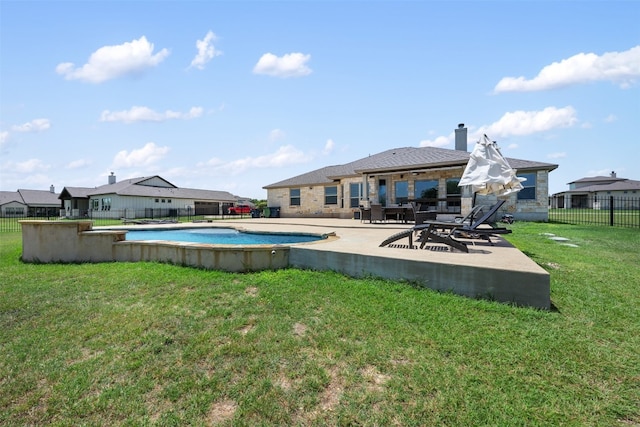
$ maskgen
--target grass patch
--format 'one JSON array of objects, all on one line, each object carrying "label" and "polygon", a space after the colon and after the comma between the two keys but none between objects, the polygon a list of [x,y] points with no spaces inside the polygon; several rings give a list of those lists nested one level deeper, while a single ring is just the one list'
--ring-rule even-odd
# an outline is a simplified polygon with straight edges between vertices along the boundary
[{"label": "grass patch", "polygon": [[[351,279],[335,273],[288,270],[243,274],[224,273],[153,263],[59,264],[36,265],[20,263],[21,244],[18,232],[0,235],[0,425],[113,425],[345,425],[637,425],[640,421],[640,296],[640,241],[637,230],[545,224],[515,223],[510,240],[551,273],[552,299],[558,311],[547,312],[439,293],[401,283],[375,279]],[[576,248],[549,239],[543,232],[569,238]]]}]

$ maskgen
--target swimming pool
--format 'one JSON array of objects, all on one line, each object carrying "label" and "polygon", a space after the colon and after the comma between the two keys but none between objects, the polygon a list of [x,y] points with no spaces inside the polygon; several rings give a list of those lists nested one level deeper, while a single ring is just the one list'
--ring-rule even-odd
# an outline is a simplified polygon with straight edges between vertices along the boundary
[{"label": "swimming pool", "polygon": [[146,230],[129,230],[126,235],[126,241],[140,241],[157,240],[185,242],[230,245],[260,245],[305,243],[324,239],[326,236],[319,235],[292,233],[270,233],[248,232],[239,231],[232,228],[199,228],[195,229],[178,229]]}]

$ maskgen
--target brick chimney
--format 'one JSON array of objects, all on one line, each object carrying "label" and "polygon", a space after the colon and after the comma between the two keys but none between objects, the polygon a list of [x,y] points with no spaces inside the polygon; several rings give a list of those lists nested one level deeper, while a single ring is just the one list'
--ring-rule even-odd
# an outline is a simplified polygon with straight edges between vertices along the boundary
[{"label": "brick chimney", "polygon": [[464,123],[460,123],[455,131],[455,149],[462,151],[468,151],[467,136],[467,129],[464,125]]},{"label": "brick chimney", "polygon": [[610,175],[612,178],[616,178],[617,176],[615,171],[612,171]]},{"label": "brick chimney", "polygon": [[52,184],[50,187],[50,193],[55,194],[55,188]]},{"label": "brick chimney", "polygon": [[115,177],[114,172],[110,172],[112,173],[108,176],[108,183],[109,185],[117,183],[116,182],[116,175]]}]

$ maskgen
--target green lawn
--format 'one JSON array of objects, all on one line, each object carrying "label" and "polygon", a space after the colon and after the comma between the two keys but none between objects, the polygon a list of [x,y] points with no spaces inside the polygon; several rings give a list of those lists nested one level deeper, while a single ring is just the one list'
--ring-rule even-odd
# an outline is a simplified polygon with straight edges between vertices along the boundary
[{"label": "green lawn", "polygon": [[[586,426],[631,426],[640,424],[640,234],[639,230],[547,224],[515,223],[509,239],[549,272],[554,310],[548,312],[439,293],[402,283],[373,279],[351,279],[335,273],[288,270],[243,274],[224,273],[152,263],[127,263],[52,265],[21,264],[19,233],[0,233],[0,425],[311,425]],[[573,248],[548,239],[546,232],[569,238]]]}]

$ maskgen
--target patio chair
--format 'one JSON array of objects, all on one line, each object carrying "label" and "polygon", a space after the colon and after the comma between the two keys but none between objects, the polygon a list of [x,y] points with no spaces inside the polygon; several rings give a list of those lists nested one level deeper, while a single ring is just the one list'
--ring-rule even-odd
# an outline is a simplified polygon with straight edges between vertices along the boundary
[{"label": "patio chair", "polygon": [[[414,233],[418,233],[417,241],[420,242],[420,248],[423,249],[428,241],[442,243],[459,250],[468,253],[468,248],[466,243],[458,240],[454,237],[477,238],[485,240],[492,244],[490,237],[494,235],[511,233],[511,230],[505,228],[495,227],[495,223],[494,219],[498,210],[506,201],[502,200],[492,206],[486,213],[476,220],[470,223],[458,222],[448,222],[428,221],[404,231],[391,236],[380,244],[380,246],[386,246],[396,241],[406,237],[409,239],[409,248],[413,248],[413,237]],[[475,211],[473,209],[468,216],[469,216]]]},{"label": "patio chair", "polygon": [[382,205],[378,204],[373,204],[371,205],[370,222],[384,221],[386,220]]},{"label": "patio chair", "polygon": [[410,202],[413,214],[415,225],[420,225],[427,221],[436,220],[437,216],[437,211],[421,210],[421,205],[414,201]]},{"label": "patio chair", "polygon": [[359,208],[360,212],[360,218],[361,222],[368,221],[370,222],[371,220],[371,209],[369,208],[365,208],[364,206],[360,206]]}]

